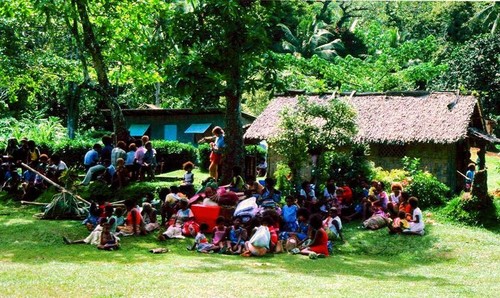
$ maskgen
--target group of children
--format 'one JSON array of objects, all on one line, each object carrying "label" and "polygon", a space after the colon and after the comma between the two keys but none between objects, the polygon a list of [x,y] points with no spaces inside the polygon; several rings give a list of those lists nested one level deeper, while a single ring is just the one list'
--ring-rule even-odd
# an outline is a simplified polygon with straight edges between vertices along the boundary
[{"label": "group of children", "polygon": [[[69,243],[92,243],[101,248],[117,248],[119,244],[118,236],[143,235],[159,229],[159,240],[193,238],[195,242],[187,248],[202,253],[212,253],[237,254],[243,256],[261,256],[267,253],[277,253],[287,251],[291,253],[307,255],[311,258],[325,257],[332,253],[333,241],[344,241],[341,222],[354,220],[357,216],[362,219],[362,226],[369,229],[388,227],[390,233],[403,233],[423,235],[424,223],[421,210],[418,206],[418,199],[402,191],[401,183],[392,183],[390,195],[385,192],[383,183],[374,181],[371,187],[364,184],[362,198],[357,205],[352,198],[353,192],[348,186],[336,186],[332,181],[328,182],[323,196],[320,200],[315,196],[314,186],[305,182],[297,197],[287,196],[283,205],[280,191],[274,188],[274,181],[268,177],[261,188],[252,183],[245,185],[245,195],[238,203],[231,216],[219,216],[212,227],[196,218],[190,207],[190,200],[175,186],[161,190],[159,199],[155,200],[153,195],[149,194],[140,206],[131,200],[124,201],[127,217],[123,217],[124,209],[114,208],[101,201],[98,208],[91,209],[91,214],[85,222],[89,228],[96,227],[86,239],[79,241],[65,241]],[[101,233],[106,230],[103,224],[108,224],[111,235],[116,239],[114,247],[107,231],[98,241],[93,233]],[[157,215],[161,215],[161,223],[157,219]]]}]

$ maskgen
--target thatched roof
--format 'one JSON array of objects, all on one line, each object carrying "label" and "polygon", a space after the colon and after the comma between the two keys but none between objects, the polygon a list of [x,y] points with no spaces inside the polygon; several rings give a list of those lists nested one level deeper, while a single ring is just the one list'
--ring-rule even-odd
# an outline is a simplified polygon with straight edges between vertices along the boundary
[{"label": "thatched roof", "polygon": [[[422,143],[435,143],[439,144],[452,143],[464,139],[467,135],[469,126],[477,104],[477,100],[474,96],[466,95],[458,95],[453,92],[412,92],[414,93],[384,94],[365,94],[341,96],[341,100],[345,100],[351,104],[357,113],[358,134],[357,141],[365,143],[392,143],[397,144],[417,142]],[[257,117],[244,136],[246,141],[250,142],[259,140],[268,139],[277,134],[278,130],[280,112],[286,107],[293,107],[297,104],[298,95],[277,97],[273,100],[261,115]],[[310,101],[339,100],[339,98],[332,99],[332,95],[322,96],[317,96],[308,95]],[[475,120],[476,127],[483,129],[479,122]]]}]

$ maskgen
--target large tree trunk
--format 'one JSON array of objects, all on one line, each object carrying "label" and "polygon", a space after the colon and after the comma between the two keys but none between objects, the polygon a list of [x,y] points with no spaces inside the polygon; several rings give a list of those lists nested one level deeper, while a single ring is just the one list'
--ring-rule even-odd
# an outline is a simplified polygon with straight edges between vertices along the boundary
[{"label": "large tree trunk", "polygon": [[107,73],[108,72],[100,46],[94,34],[91,22],[90,21],[87,10],[87,4],[85,0],[75,0],[83,30],[84,40],[84,44],[87,50],[90,52],[95,69],[97,74],[99,86],[99,92],[111,112],[111,116],[113,124],[116,140],[121,140],[128,141],[129,137],[129,132],[126,126],[126,122],[119,104],[116,95],[111,86]]},{"label": "large tree trunk", "polygon": [[226,126],[225,130],[226,138],[226,146],[222,177],[222,182],[227,183],[231,181],[232,175],[232,168],[235,166],[241,167],[243,174],[245,171],[244,166],[245,156],[243,140],[243,133],[241,117],[242,78],[241,80],[239,65],[239,59],[236,58],[231,73],[231,81],[228,85],[225,96],[226,96]]}]

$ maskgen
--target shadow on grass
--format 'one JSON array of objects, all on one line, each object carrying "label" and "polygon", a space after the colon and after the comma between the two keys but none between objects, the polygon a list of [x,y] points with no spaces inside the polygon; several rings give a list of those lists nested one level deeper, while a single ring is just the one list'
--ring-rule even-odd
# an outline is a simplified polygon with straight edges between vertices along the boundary
[{"label": "shadow on grass", "polygon": [[[334,275],[362,276],[369,279],[386,280],[393,280],[401,270],[451,260],[450,251],[438,245],[439,239],[433,233],[433,226],[429,227],[427,234],[423,237],[417,236],[388,235],[387,230],[370,231],[358,229],[356,223],[345,224],[346,243],[336,245],[333,256],[325,259],[310,260],[305,256],[295,256],[286,254],[268,255],[261,258],[242,258],[238,256],[211,254],[210,255],[187,251],[186,247],[192,244],[193,239],[160,241],[156,241],[156,233],[139,237],[122,237],[122,249],[113,252],[99,251],[93,246],[85,244],[75,245],[67,245],[63,243],[62,236],[66,236],[72,240],[84,238],[89,234],[79,221],[52,221],[35,219],[32,215],[32,208],[21,207],[12,211],[12,215],[0,218],[0,228],[3,232],[0,241],[1,261],[29,264],[41,264],[53,262],[60,262],[80,264],[85,263],[114,262],[118,264],[173,264],[176,269],[186,273],[213,272],[222,272],[258,275],[267,275],[271,272],[290,274],[310,274],[327,277]],[[158,255],[152,254],[148,250],[159,247],[168,247],[170,252]],[[404,276],[414,280],[429,279],[424,276]]]}]

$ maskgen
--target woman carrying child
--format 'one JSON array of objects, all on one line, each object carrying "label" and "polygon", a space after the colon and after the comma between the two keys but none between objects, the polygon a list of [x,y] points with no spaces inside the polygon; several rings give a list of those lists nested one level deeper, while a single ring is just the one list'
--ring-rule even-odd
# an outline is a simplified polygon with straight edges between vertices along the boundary
[{"label": "woman carrying child", "polygon": [[155,230],[159,228],[159,224],[157,221],[157,213],[156,209],[154,209],[150,203],[143,203],[143,208],[141,214],[143,218],[145,226],[144,228],[146,232],[150,232]]},{"label": "woman carrying child", "polygon": [[324,229],[326,230],[330,240],[335,240],[333,239],[340,238],[342,242],[343,241],[344,241],[342,233],[342,223],[340,217],[338,216],[338,212],[336,207],[329,208],[329,212],[327,217],[323,222]]}]

